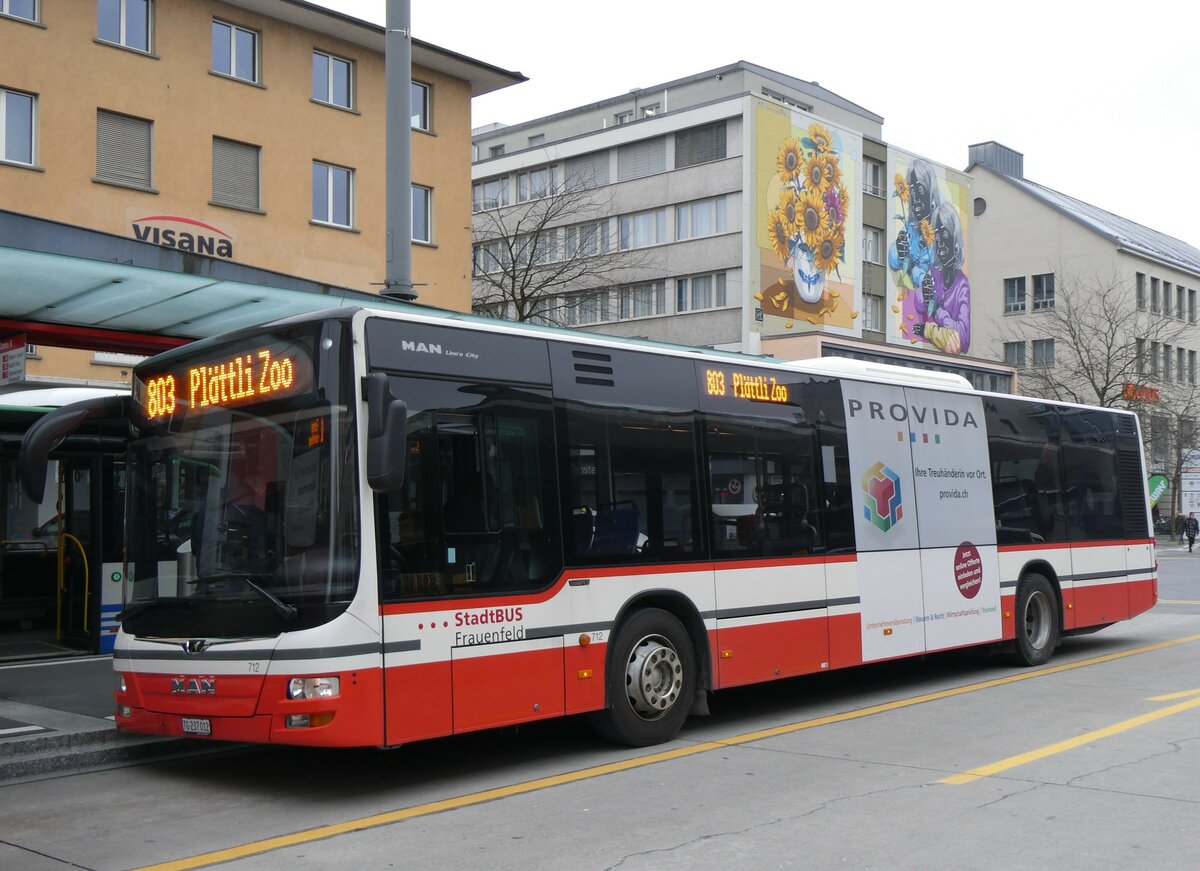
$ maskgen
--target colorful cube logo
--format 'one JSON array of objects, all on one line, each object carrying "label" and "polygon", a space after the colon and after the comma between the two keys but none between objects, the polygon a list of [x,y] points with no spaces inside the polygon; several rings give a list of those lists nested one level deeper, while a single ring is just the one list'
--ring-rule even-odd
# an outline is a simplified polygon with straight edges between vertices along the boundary
[{"label": "colorful cube logo", "polygon": [[882,531],[886,532],[896,525],[903,516],[901,496],[900,480],[896,473],[881,462],[875,462],[863,476],[861,482],[864,495],[864,517]]}]

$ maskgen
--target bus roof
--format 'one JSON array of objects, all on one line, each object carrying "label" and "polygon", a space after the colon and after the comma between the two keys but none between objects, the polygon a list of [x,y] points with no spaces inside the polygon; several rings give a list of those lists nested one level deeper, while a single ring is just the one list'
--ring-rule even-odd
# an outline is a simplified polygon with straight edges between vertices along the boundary
[{"label": "bus roof", "polygon": [[89,388],[84,387],[55,387],[13,391],[0,394],[0,407],[10,408],[47,409],[60,407],[75,402],[98,397],[125,395],[130,392],[128,388],[122,389]]}]

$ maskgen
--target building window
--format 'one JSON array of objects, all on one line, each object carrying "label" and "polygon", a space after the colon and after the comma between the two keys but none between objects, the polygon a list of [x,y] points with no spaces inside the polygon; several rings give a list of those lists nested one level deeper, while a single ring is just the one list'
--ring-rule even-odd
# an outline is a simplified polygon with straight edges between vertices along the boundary
[{"label": "building window", "polygon": [[473,275],[485,275],[500,272],[507,268],[511,263],[511,253],[507,244],[501,239],[475,245],[473,249]]},{"label": "building window", "polygon": [[660,104],[656,103],[641,107],[640,112],[642,118],[648,118],[653,117],[660,113],[661,109]]},{"label": "building window", "polygon": [[879,332],[884,332],[884,298],[880,295],[864,292],[863,299],[863,329]]},{"label": "building window", "polygon": [[618,147],[618,181],[624,181],[664,172],[666,167],[665,160],[665,147],[666,141],[664,137],[625,144]]},{"label": "building window", "polygon": [[726,198],[724,196],[682,205],[676,207],[676,240],[680,241],[726,232]]},{"label": "building window", "polygon": [[1159,343],[1152,341],[1150,347],[1150,375],[1157,377],[1159,373]]},{"label": "building window", "polygon": [[1160,310],[1159,283],[1159,279],[1155,278],[1151,278],[1151,311],[1157,314]]},{"label": "building window", "polygon": [[353,108],[353,75],[354,65],[353,61],[315,50],[312,56],[312,98],[317,101],[349,109]]},{"label": "building window", "polygon": [[1032,340],[1032,362],[1034,366],[1053,366],[1055,363],[1055,339]]},{"label": "building window", "polygon": [[152,5],[150,0],[98,0],[97,7],[98,28],[97,33],[99,39],[106,42],[149,53],[150,43]]},{"label": "building window", "polygon": [[1026,344],[1022,341],[1020,342],[1008,342],[1004,343],[1004,359],[1005,363],[1016,368],[1024,368],[1026,361]]},{"label": "building window", "polygon": [[661,281],[654,281],[625,287],[620,289],[620,319],[639,318],[665,314],[665,283]]},{"label": "building window", "polygon": [[412,184],[412,239],[417,242],[432,243],[432,189],[418,185]]},{"label": "building window", "polygon": [[610,171],[610,159],[608,151],[599,151],[577,157],[569,158],[565,164],[565,177],[564,181],[565,189],[569,191],[577,191],[599,187],[609,183]]},{"label": "building window", "polygon": [[1004,280],[1005,294],[1005,313],[1015,313],[1024,312],[1026,307],[1025,277],[1009,278]]},{"label": "building window", "polygon": [[1166,459],[1169,431],[1168,417],[1154,414],[1151,418],[1151,452],[1153,461],[1157,464],[1163,463]]},{"label": "building window", "polygon": [[805,112],[813,112],[813,106],[808,104],[801,103],[792,98],[771,90],[764,87],[761,92],[763,96],[776,101],[790,107],[799,109]]},{"label": "building window", "polygon": [[538,133],[540,134],[535,134],[528,137],[528,147],[536,147],[545,143],[545,133]]},{"label": "building window", "polygon": [[594,222],[566,227],[565,233],[565,255],[568,260],[580,257],[596,256],[603,253],[607,253],[609,249],[609,225],[607,220]]},{"label": "building window", "polygon": [[634,115],[632,111],[623,111],[625,112],[616,113],[614,117],[615,123],[619,126],[627,124],[633,121]]},{"label": "building window", "polygon": [[98,109],[96,146],[97,150],[96,180],[137,188],[150,189],[152,184],[152,122]]},{"label": "building window", "polygon": [[501,177],[474,183],[473,188],[473,211],[476,212],[499,208],[508,205],[507,196],[507,177]]},{"label": "building window", "polygon": [[1137,374],[1144,374],[1145,370],[1145,340],[1138,337],[1135,341],[1135,370]]},{"label": "building window", "polygon": [[882,163],[865,157],[863,163],[864,174],[863,187],[863,192],[879,197],[885,196],[884,185],[884,168]]},{"label": "building window", "polygon": [[411,125],[412,129],[428,132],[431,130],[431,89],[429,85],[417,82],[412,82],[410,99]]},{"label": "building window", "polygon": [[1186,353],[1186,349],[1180,348],[1176,348],[1176,361],[1175,376],[1178,381],[1185,381],[1187,369]]},{"label": "building window", "polygon": [[627,250],[649,246],[666,242],[666,208],[662,208],[619,217],[619,250]]},{"label": "building window", "polygon": [[1172,376],[1172,346],[1165,344],[1162,347],[1162,381],[1170,381]]},{"label": "building window", "polygon": [[534,169],[520,172],[518,176],[518,202],[524,202],[544,198],[556,193],[556,171],[554,166],[544,166]]},{"label": "building window", "polygon": [[1196,379],[1197,375],[1197,353],[1193,350],[1188,350],[1187,371],[1188,373],[1187,378],[1189,386],[1197,383]]},{"label": "building window", "polygon": [[0,0],[0,14],[6,15],[31,21],[37,21],[37,4],[36,0]]},{"label": "building window", "polygon": [[228,207],[256,211],[260,210],[260,147],[217,137],[213,137],[213,180],[212,203]]},{"label": "building window", "polygon": [[610,303],[610,294],[608,289],[591,291],[564,297],[561,305],[562,319],[567,326],[588,325],[611,320]]},{"label": "building window", "polygon": [[1146,289],[1145,274],[1138,272],[1135,276],[1136,300],[1136,305],[1139,310],[1145,310],[1146,306]]},{"label": "building window", "polygon": [[33,166],[35,157],[35,124],[36,98],[32,95],[0,88],[0,160]]},{"label": "building window", "polygon": [[675,145],[675,168],[679,169],[725,158],[727,153],[726,124],[723,120],[717,122],[677,132],[674,137]]},{"label": "building window", "polygon": [[869,263],[882,265],[883,235],[879,229],[868,227],[863,227],[863,260]]},{"label": "building window", "polygon": [[346,168],[314,161],[312,167],[312,221],[343,227],[353,227],[353,170]]},{"label": "building window", "polygon": [[255,83],[259,82],[259,33],[214,19],[212,23],[212,71],[224,75]]},{"label": "building window", "polygon": [[726,277],[724,272],[711,275],[694,276],[689,278],[680,278],[676,280],[676,312],[693,311],[726,307]]},{"label": "building window", "polygon": [[1181,321],[1185,319],[1186,315],[1186,298],[1185,289],[1180,285],[1176,285],[1176,296],[1175,317]]},{"label": "building window", "polygon": [[505,155],[505,146],[504,144],[489,146],[489,157],[494,158]]},{"label": "building window", "polygon": [[1162,289],[1162,302],[1163,306],[1162,313],[1168,317],[1172,316],[1172,287],[1171,283],[1164,281]]},{"label": "building window", "polygon": [[1033,290],[1032,311],[1053,309],[1055,291],[1053,274],[1033,275]]},{"label": "building window", "polygon": [[1196,324],[1197,320],[1197,292],[1193,289],[1188,289],[1188,315],[1187,319],[1189,324]]}]

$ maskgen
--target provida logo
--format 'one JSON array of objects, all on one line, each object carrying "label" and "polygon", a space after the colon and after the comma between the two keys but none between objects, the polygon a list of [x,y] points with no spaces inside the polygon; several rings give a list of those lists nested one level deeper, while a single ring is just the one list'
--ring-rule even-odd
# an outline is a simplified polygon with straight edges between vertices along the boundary
[{"label": "provida logo", "polygon": [[158,215],[136,218],[131,222],[134,236],[137,240],[177,250],[225,259],[232,259],[234,252],[232,237],[227,233],[211,225],[183,216]]}]

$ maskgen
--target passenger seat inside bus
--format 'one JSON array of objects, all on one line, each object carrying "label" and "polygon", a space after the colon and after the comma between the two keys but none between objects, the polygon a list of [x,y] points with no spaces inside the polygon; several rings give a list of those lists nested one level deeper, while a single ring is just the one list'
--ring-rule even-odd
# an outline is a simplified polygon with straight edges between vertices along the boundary
[{"label": "passenger seat inside bus", "polygon": [[597,555],[636,554],[639,529],[639,512],[632,500],[599,507],[595,517],[595,529],[590,548],[588,552]]}]

